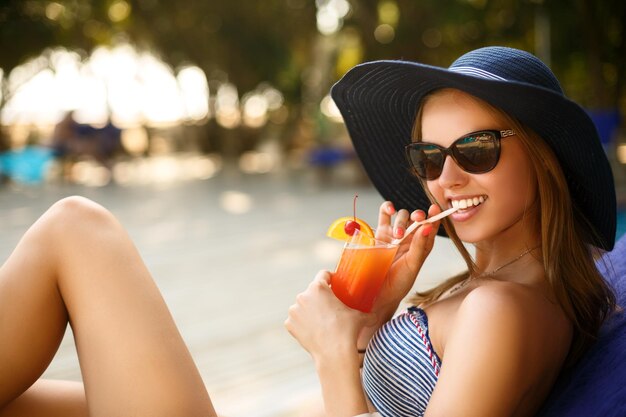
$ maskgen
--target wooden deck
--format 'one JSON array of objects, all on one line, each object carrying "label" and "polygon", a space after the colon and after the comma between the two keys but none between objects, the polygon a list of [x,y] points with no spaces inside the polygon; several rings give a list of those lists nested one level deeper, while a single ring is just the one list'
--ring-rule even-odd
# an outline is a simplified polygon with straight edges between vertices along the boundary
[{"label": "wooden deck", "polygon": [[[218,412],[225,417],[310,417],[319,405],[319,388],[310,358],[282,327],[287,309],[297,293],[304,289],[318,270],[334,268],[341,246],[324,237],[326,227],[337,217],[351,214],[353,193],[358,192],[357,215],[374,223],[381,198],[369,187],[345,186],[323,187],[304,179],[281,175],[255,177],[225,174],[209,180],[156,186],[86,188],[55,185],[38,188],[0,189],[0,222],[3,232],[0,241],[0,255],[6,258],[29,225],[53,202],[66,195],[79,194],[94,199],[111,210],[128,229],[161,290],[200,370]],[[463,268],[462,261],[447,239],[439,239],[418,281],[417,287],[424,288]],[[51,378],[80,380],[80,370],[69,329],[58,354],[44,376]]]}]

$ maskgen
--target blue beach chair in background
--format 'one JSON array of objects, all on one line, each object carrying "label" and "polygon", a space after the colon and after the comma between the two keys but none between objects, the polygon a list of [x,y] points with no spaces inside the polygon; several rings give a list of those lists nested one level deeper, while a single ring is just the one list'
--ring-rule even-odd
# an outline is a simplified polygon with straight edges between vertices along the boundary
[{"label": "blue beach chair in background", "polygon": [[537,417],[626,417],[626,234],[617,241],[615,248],[598,262],[598,266],[607,281],[615,289],[618,303],[624,311],[615,313],[602,327],[598,341],[576,366],[570,370],[562,373],[546,403]]}]

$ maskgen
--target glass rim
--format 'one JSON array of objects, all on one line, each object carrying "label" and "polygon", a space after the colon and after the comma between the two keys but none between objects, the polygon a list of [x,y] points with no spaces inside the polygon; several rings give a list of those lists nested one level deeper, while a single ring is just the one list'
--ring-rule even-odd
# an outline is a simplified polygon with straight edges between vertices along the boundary
[{"label": "glass rim", "polygon": [[[374,248],[382,248],[380,247],[394,248],[399,246],[399,244],[393,243],[393,239],[394,238],[390,237],[390,241],[386,241],[376,237],[377,236],[371,236],[362,232],[358,229],[356,229],[354,234],[348,239],[344,242],[344,248],[352,246],[353,247],[361,247],[365,248],[369,247]],[[366,241],[374,242],[373,244],[369,244],[365,242],[355,241],[355,239],[362,239]],[[361,238],[357,236],[364,236]]]}]

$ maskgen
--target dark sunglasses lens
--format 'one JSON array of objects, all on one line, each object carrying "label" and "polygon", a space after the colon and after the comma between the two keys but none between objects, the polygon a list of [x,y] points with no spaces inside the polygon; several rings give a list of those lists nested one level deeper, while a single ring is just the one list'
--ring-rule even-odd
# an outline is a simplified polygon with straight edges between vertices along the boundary
[{"label": "dark sunglasses lens", "polygon": [[480,173],[488,171],[494,168],[497,163],[498,155],[497,139],[493,133],[487,132],[480,133],[457,140],[452,147],[453,154],[459,165],[468,172],[473,173]]},{"label": "dark sunglasses lens", "polygon": [[426,144],[414,144],[409,150],[409,158],[417,174],[422,178],[429,180],[437,178],[441,173],[443,167],[444,155],[440,149],[435,146]]}]

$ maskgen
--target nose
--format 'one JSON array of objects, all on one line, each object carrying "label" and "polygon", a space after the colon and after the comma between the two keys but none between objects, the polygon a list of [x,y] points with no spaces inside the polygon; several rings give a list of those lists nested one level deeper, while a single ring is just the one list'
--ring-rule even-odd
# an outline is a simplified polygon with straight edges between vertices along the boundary
[{"label": "nose", "polygon": [[466,183],[468,178],[468,174],[464,170],[460,168],[456,162],[452,157],[448,155],[445,159],[443,168],[441,174],[437,180],[442,188],[450,189],[462,186]]}]

